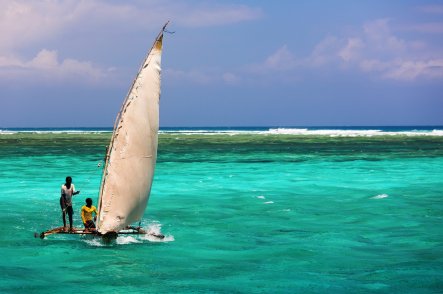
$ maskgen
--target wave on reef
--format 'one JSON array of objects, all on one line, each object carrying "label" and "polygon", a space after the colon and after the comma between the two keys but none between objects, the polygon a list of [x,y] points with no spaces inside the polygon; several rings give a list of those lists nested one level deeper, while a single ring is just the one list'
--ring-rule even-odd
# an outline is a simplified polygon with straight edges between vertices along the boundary
[{"label": "wave on reef", "polygon": [[[304,128],[290,127],[261,127],[215,128],[208,127],[194,128],[161,128],[158,133],[163,134],[192,135],[228,135],[232,136],[237,135],[283,135],[306,136],[352,137],[394,136],[398,135],[409,136],[443,136],[443,127],[439,126],[420,126],[416,127],[412,126],[410,127],[317,127],[308,127]],[[28,129],[24,128],[6,128],[0,130],[0,135],[11,135],[19,133],[44,134],[93,134],[108,133],[112,132],[112,128],[32,128]]]}]

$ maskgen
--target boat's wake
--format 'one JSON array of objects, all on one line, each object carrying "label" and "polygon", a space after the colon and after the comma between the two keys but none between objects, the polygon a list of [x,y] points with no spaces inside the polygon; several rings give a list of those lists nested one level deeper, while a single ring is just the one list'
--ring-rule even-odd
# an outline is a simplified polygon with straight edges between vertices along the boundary
[{"label": "boat's wake", "polygon": [[[173,235],[164,235],[164,238],[157,237],[164,234],[161,233],[161,224],[157,223],[151,223],[146,227],[142,228],[147,232],[147,234],[133,235],[134,236],[128,235],[119,235],[113,244],[122,245],[143,243],[150,242],[171,242],[175,240]],[[95,246],[99,247],[112,245],[105,242],[100,238],[96,237],[90,238],[90,236],[86,236],[83,240],[85,243],[91,246]]]},{"label": "boat's wake", "polygon": [[146,240],[152,242],[171,242],[175,240],[173,235],[164,235],[164,238],[159,238],[155,236],[163,235],[161,231],[161,224],[156,222],[157,223],[153,223],[149,224],[146,230],[148,233],[144,235],[140,235],[140,239],[142,240]]}]

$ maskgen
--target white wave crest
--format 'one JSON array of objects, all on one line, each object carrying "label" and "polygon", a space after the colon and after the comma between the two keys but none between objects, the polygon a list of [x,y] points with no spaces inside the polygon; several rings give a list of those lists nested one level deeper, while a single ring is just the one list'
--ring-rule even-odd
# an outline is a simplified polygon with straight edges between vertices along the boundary
[{"label": "white wave crest", "polygon": [[142,243],[142,241],[132,236],[124,235],[119,235],[116,240],[116,242],[118,245],[122,245],[138,243]]},{"label": "white wave crest", "polygon": [[[254,129],[196,129],[166,130],[159,130],[160,135],[161,134],[194,135],[226,135],[230,136],[239,135],[278,135],[311,136],[349,137],[361,137],[384,136],[396,136],[400,135],[407,136],[443,136],[443,129],[414,129],[394,131],[386,131],[378,129],[363,129],[359,128],[353,129],[349,128],[343,129],[335,128],[331,127],[330,129],[318,129],[282,127],[284,128]],[[35,129],[28,129],[14,130],[0,129],[0,135],[10,135],[20,133],[47,134],[90,134],[109,133],[113,130],[91,129],[86,130],[82,129],[52,129],[47,130]]]},{"label": "white wave crest", "polygon": [[315,130],[303,129],[281,128],[276,129],[270,129],[269,132],[271,134],[295,135],[317,135],[335,137],[350,137],[365,136],[369,137],[379,135],[385,135],[390,132],[384,132],[380,130],[375,129],[363,130],[351,130],[329,129],[321,129]]},{"label": "white wave crest", "polygon": [[0,129],[0,135],[12,135],[18,133],[14,131],[3,130]]},{"label": "white wave crest", "polygon": [[371,197],[371,199],[381,199],[389,197],[389,195],[387,194],[381,194]]},{"label": "white wave crest", "polygon": [[97,247],[101,247],[106,246],[101,240],[101,238],[95,237],[92,239],[85,239],[84,242],[91,246]]},{"label": "white wave crest", "polygon": [[435,129],[431,131],[430,134],[432,136],[443,136],[443,130],[435,130]]},{"label": "white wave crest", "polygon": [[22,133],[25,134],[77,134],[81,135],[94,134],[111,133],[113,131],[111,130],[72,130],[68,129],[64,130],[65,129],[49,130],[31,130],[33,129],[25,130],[1,130],[0,128],[0,135],[9,135]]},{"label": "white wave crest", "polygon": [[270,128],[266,133],[270,134],[274,134],[293,135],[303,135],[310,131],[309,130],[305,128],[297,129],[299,128],[276,128],[274,129]]},{"label": "white wave crest", "polygon": [[378,129],[319,129],[297,128],[271,128],[267,130],[188,130],[160,130],[159,134],[169,134],[192,135],[218,135],[222,134],[231,136],[236,135],[243,135],[247,134],[256,135],[278,135],[311,136],[347,137],[362,137],[385,136],[396,136],[400,135],[407,136],[443,136],[443,130],[436,129],[430,130],[413,130],[391,131],[385,131]]}]

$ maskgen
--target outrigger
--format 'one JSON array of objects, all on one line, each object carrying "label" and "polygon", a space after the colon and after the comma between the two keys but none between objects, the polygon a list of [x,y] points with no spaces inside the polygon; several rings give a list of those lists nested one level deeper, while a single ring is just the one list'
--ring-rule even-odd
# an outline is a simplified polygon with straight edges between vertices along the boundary
[{"label": "outrigger", "polygon": [[145,58],[129,90],[116,119],[110,143],[107,149],[106,154],[98,201],[97,227],[95,231],[78,228],[66,232],[62,226],[34,235],[43,239],[47,236],[55,234],[74,234],[99,236],[105,239],[114,239],[119,235],[150,235],[160,239],[165,237],[161,234],[147,232],[139,226],[135,227],[130,225],[139,222],[144,214],[149,199],[157,157],[159,121],[159,103],[161,88],[161,62],[163,34],[169,21],[163,27]]},{"label": "outrigger", "polygon": [[87,235],[91,235],[103,237],[105,239],[115,239],[119,235],[147,235],[152,236],[159,239],[163,239],[166,237],[162,234],[159,234],[147,231],[140,227],[129,226],[123,230],[119,231],[118,233],[110,232],[104,235],[101,234],[95,230],[84,229],[80,228],[74,228],[71,230],[67,230],[63,227],[54,228],[40,233],[35,233],[33,237],[43,239],[47,236],[54,234],[70,234]]}]

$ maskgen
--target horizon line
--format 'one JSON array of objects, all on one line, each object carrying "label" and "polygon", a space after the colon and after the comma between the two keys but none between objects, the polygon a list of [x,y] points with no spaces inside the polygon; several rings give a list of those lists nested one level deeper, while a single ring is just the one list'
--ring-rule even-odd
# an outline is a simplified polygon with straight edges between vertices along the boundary
[{"label": "horizon line", "polygon": [[[335,124],[330,125],[234,125],[230,126],[222,125],[206,125],[188,126],[160,126],[159,129],[166,128],[228,128],[321,128],[332,127],[337,128],[342,127],[347,128],[356,127],[360,128],[367,127],[436,127],[443,128],[443,123],[442,125],[436,124],[398,124],[388,125],[384,124],[372,125],[351,125],[349,124],[345,125]],[[11,129],[77,129],[86,129],[84,128],[92,129],[96,128],[97,129],[113,129],[113,126],[51,126],[42,126],[36,127],[32,126],[20,127],[10,126],[6,127],[0,126],[0,130]]]}]

